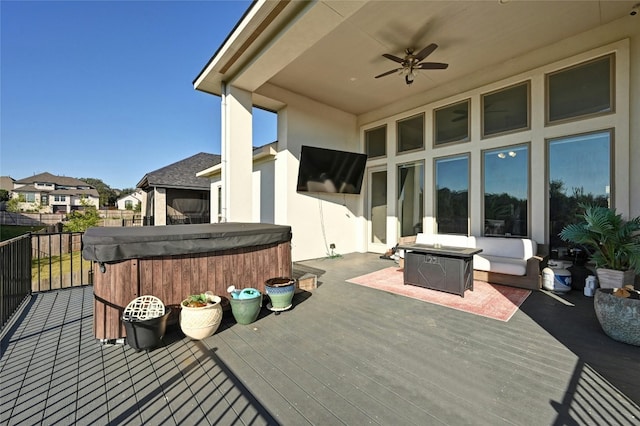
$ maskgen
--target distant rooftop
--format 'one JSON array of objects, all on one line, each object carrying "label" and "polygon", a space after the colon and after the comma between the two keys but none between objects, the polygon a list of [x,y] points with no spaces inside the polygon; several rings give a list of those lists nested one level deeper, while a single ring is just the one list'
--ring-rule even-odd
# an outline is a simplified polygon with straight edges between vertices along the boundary
[{"label": "distant rooftop", "polygon": [[159,187],[183,189],[209,190],[210,181],[209,178],[197,177],[196,173],[220,163],[222,159],[220,155],[201,152],[197,154],[146,174],[137,185],[137,188]]}]

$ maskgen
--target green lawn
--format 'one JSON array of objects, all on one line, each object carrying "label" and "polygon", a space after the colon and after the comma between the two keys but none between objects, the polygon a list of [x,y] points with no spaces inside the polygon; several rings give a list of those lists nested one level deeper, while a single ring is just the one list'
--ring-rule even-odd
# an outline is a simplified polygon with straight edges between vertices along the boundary
[{"label": "green lawn", "polygon": [[6,225],[2,225],[0,228],[0,241],[3,241],[14,238],[27,233],[32,232],[36,232],[46,227],[43,226],[24,226]]},{"label": "green lawn", "polygon": [[32,280],[38,280],[38,269],[40,272],[40,279],[49,279],[51,271],[51,278],[55,278],[70,273],[72,264],[73,264],[73,271],[79,271],[81,266],[80,262],[84,262],[82,266],[83,270],[88,271],[91,267],[91,262],[83,259],[80,250],[70,254],[65,254],[61,256],[54,256],[50,258],[46,258],[34,259],[32,262]]}]

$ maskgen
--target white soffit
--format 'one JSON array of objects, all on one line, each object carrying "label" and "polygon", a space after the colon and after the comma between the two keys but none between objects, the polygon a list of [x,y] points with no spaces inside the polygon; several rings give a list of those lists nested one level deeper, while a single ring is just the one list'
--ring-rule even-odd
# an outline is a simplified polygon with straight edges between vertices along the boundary
[{"label": "white soffit", "polygon": [[[260,86],[278,87],[356,115],[360,115],[422,93],[454,94],[459,88],[453,85],[468,81],[479,82],[487,69],[520,72],[542,65],[540,55],[526,55],[531,52],[618,19],[639,19],[628,15],[635,1],[496,1],[377,1],[259,2],[260,6],[244,27],[240,28],[194,83],[197,89],[219,94],[222,79],[248,91],[261,93]],[[440,45],[425,61],[449,63],[448,70],[421,70],[411,86],[406,85],[402,77],[394,74],[376,80],[374,76],[398,67],[397,63],[382,57],[383,52],[402,57],[405,48],[412,47],[418,50],[431,43]],[[272,109],[280,104],[275,102],[271,105],[259,105]],[[225,74],[219,74],[226,64]]]}]

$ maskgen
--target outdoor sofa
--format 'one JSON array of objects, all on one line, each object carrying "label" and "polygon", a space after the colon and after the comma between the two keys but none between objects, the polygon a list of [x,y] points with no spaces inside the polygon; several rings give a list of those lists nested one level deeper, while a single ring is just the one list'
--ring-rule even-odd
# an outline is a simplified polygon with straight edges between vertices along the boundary
[{"label": "outdoor sofa", "polygon": [[[534,290],[539,290],[542,286],[542,271],[546,266],[548,257],[538,253],[538,244],[533,239],[506,237],[480,237],[457,235],[419,233],[415,238],[415,244],[437,245],[453,247],[481,248],[482,252],[473,256],[473,275],[475,280]],[[404,238],[400,244],[406,246],[414,238]],[[398,256],[404,257],[401,251]]]}]

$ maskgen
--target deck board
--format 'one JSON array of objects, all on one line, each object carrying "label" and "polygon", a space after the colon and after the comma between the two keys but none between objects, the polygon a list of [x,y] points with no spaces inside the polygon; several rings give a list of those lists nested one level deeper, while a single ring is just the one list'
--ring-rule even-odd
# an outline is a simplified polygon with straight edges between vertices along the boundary
[{"label": "deck board", "polygon": [[91,286],[34,294],[16,321],[3,331],[0,364],[0,424],[239,424],[254,425],[351,424],[410,425],[507,424],[601,424],[636,425],[640,420],[640,348],[615,342],[602,333],[593,313],[592,301],[575,291],[565,296],[566,304],[541,292],[533,293],[508,322],[498,321],[348,283],[347,279],[391,265],[374,254],[355,254],[336,259],[322,259],[297,264],[297,274],[312,273],[318,276],[318,289],[297,294],[292,309],[277,316],[264,308],[256,323],[238,326],[227,311],[217,333],[197,342],[184,337],[177,326],[170,327],[161,347],[137,353],[126,345],[105,345],[93,338],[93,295]]}]

